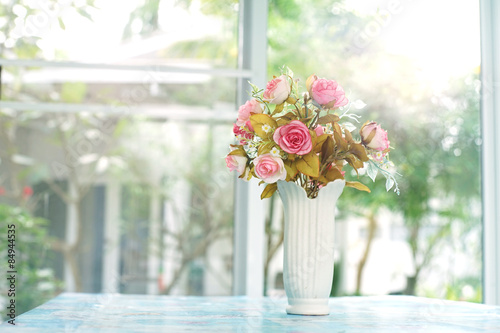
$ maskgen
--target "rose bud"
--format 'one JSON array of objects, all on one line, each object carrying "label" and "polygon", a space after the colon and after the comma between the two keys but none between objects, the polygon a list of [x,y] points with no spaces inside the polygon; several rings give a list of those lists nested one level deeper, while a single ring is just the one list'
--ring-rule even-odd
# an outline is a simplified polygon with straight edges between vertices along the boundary
[{"label": "rose bud", "polygon": [[387,132],[379,125],[375,122],[367,122],[361,127],[360,132],[361,137],[362,141],[362,144],[369,148],[379,151],[385,151],[389,149],[389,145],[390,143],[388,139]]},{"label": "rose bud", "polygon": [[285,75],[281,75],[281,76],[272,80],[268,82],[265,90],[263,93],[263,100],[268,102],[272,104],[280,104],[284,102],[289,97],[290,91],[290,85]]}]

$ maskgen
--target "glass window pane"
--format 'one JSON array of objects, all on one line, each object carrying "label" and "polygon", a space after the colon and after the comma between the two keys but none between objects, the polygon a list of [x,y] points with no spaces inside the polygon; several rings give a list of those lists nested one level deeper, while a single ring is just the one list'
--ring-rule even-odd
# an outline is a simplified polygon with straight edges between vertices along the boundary
[{"label": "glass window pane", "polygon": [[[14,12],[0,11],[8,24],[5,37],[10,40],[0,51],[7,58],[38,58],[48,60],[71,60],[70,64],[10,63],[2,66],[0,121],[0,224],[14,223],[23,239],[16,244],[23,258],[23,294],[19,295],[19,315],[63,291],[199,295],[230,295],[232,283],[233,229],[233,192],[234,178],[227,169],[224,161],[235,115],[238,77],[218,75],[216,67],[236,68],[237,51],[237,0],[216,3],[186,1],[168,2],[115,1],[71,2],[64,11],[60,4],[50,3],[51,8],[28,8],[31,3],[20,1]],[[28,7],[23,23],[30,23],[29,15],[42,15],[46,9],[61,15],[47,23],[48,30],[34,31],[30,38],[17,38],[9,17],[23,12]],[[95,67],[83,67],[74,62],[102,64]],[[185,71],[165,71],[173,67],[184,67]],[[132,65],[130,69],[114,65]]]},{"label": "glass window pane", "polygon": [[[373,190],[369,195],[346,188],[339,200],[337,223],[337,250],[336,279],[340,280],[332,293],[336,295],[410,294],[481,302],[482,285],[480,159],[481,141],[479,123],[479,5],[477,1],[452,2],[410,1],[294,1],[289,2],[269,1],[269,75],[279,75],[279,69],[284,63],[292,69],[305,89],[305,79],[312,74],[339,81],[351,102],[350,110],[362,117],[362,122],[372,120],[379,122],[388,132],[393,151],[390,156],[401,174],[399,181],[401,195],[385,192],[385,178],[379,176],[375,184],[364,174],[358,178]],[[273,259],[268,277],[268,289],[272,289],[280,274],[279,259]],[[281,228],[278,217],[274,222],[275,233]],[[352,180],[358,180],[355,174],[347,176]]]},{"label": "glass window pane", "polygon": [[217,67],[236,68],[238,49],[237,39],[238,23],[238,0],[208,1],[164,1],[156,0],[150,1],[84,0],[82,1],[46,1],[34,2],[30,1],[4,2],[0,5],[3,10],[2,31],[0,39],[3,45],[2,52],[6,58],[15,58],[57,60],[72,60],[82,62],[145,65],[173,64],[178,65],[196,65],[202,67]]}]

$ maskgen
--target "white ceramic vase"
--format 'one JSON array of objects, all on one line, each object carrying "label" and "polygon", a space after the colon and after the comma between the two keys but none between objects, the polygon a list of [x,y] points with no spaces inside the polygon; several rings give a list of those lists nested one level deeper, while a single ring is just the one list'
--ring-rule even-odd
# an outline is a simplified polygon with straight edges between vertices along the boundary
[{"label": "white ceramic vase", "polygon": [[284,207],[285,226],[284,235],[284,264],[283,273],[284,285],[289,304],[286,309],[287,313],[301,315],[329,315],[329,296],[332,288],[334,265],[334,227],[336,203],[344,188],[345,180],[336,180],[321,188],[318,195],[315,199],[307,198],[305,190],[293,182],[278,181],[278,192]]}]

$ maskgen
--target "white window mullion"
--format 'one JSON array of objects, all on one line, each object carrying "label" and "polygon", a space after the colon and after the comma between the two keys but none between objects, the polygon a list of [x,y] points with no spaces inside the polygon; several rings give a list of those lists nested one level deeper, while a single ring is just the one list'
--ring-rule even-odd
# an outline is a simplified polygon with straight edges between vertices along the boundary
[{"label": "white window mullion", "polygon": [[104,244],[102,274],[102,293],[117,293],[120,289],[120,225],[121,193],[121,184],[115,179],[110,179],[106,185],[105,210],[104,235]]},{"label": "white window mullion", "polygon": [[[102,63],[87,63],[67,61],[53,61],[29,59],[0,59],[0,66],[5,67],[33,67],[61,69],[79,69],[83,70],[87,69],[92,70],[108,70],[126,71],[130,72],[137,71],[149,74],[153,77],[158,73],[179,74],[187,75],[192,74],[198,75],[202,74],[211,76],[233,78],[238,78],[242,76],[247,76],[252,75],[250,71],[236,69],[212,68],[202,68],[183,66],[153,65],[122,65]],[[108,82],[114,78],[107,78]]]},{"label": "white window mullion", "polygon": [[481,79],[482,83],[481,106],[483,146],[482,155],[482,190],[483,212],[483,263],[484,267],[483,274],[483,300],[485,304],[500,305],[500,134],[498,130],[500,125],[500,3],[496,0],[481,0],[481,49],[482,53],[481,66]]},{"label": "white window mullion", "polygon": [[[265,227],[264,204],[260,199],[260,192],[262,188],[257,186],[256,182],[245,183],[239,179],[236,181],[235,202],[235,209],[233,273],[233,294],[257,297],[263,295],[264,273],[264,241]],[[261,87],[266,85],[267,51],[267,0],[257,0],[251,1],[240,0],[240,67],[244,70],[250,70],[252,76],[240,79],[238,101],[241,105],[248,99],[249,86],[247,80]]]}]

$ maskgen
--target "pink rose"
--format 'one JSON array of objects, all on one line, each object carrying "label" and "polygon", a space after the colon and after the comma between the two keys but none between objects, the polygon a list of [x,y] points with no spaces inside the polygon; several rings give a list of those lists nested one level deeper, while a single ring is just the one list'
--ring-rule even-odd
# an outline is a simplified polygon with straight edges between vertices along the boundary
[{"label": "pink rose", "polygon": [[[263,111],[260,104],[256,99],[252,99],[252,100],[247,101],[244,105],[240,106],[238,112],[238,117],[236,123],[236,125],[241,126],[245,126],[250,123],[249,119],[252,114],[260,113],[264,112]],[[248,128],[252,130],[251,126]]]},{"label": "pink rose", "polygon": [[265,90],[263,93],[263,100],[268,102],[272,104],[280,104],[284,102],[288,97],[290,93],[290,85],[285,75],[281,75],[281,76],[272,80],[268,82]]},{"label": "pink rose", "polygon": [[313,79],[312,83],[310,83],[310,93],[312,98],[318,103],[329,108],[335,108],[339,107],[344,106],[348,103],[348,99],[346,98],[345,93],[343,89],[335,80],[319,79]]},{"label": "pink rose", "polygon": [[227,167],[228,167],[230,171],[237,171],[238,175],[240,175],[244,174],[246,169],[247,157],[235,155],[227,155],[225,159]]},{"label": "pink rose", "polygon": [[324,130],[324,128],[320,125],[318,125],[314,130],[317,136],[320,136],[325,133]]},{"label": "pink rose", "polygon": [[273,140],[286,152],[291,154],[304,155],[308,154],[312,148],[312,140],[310,132],[306,125],[301,122],[297,120],[293,120],[288,124],[277,128],[273,135]]},{"label": "pink rose", "polygon": [[367,147],[379,151],[384,151],[388,149],[390,143],[388,139],[387,132],[381,128],[382,127],[375,122],[367,122],[362,126],[360,130],[360,134],[362,139],[362,143]]},{"label": "pink rose", "polygon": [[256,157],[253,162],[255,167],[255,172],[257,176],[265,182],[269,184],[274,183],[279,180],[285,180],[286,176],[286,170],[283,162],[281,158],[274,156],[270,154],[264,154]]}]

